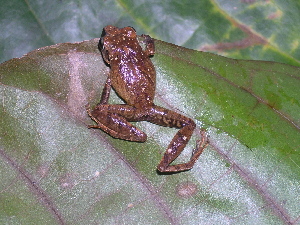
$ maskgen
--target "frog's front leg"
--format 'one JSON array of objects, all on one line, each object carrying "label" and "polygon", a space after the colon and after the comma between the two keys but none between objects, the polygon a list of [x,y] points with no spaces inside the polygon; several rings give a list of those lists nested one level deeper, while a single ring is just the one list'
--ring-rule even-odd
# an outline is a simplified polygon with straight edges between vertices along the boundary
[{"label": "frog's front leg", "polygon": [[91,111],[88,104],[86,108],[89,116],[98,124],[96,125],[89,125],[89,128],[99,128],[113,137],[121,139],[139,142],[143,142],[147,140],[147,135],[134,126],[128,122],[126,118],[131,118],[135,112],[136,109],[134,107],[127,105],[109,105],[108,100],[110,95],[111,87],[111,81],[110,77],[108,77],[102,92],[100,103]]},{"label": "frog's front leg", "polygon": [[108,77],[104,86],[101,96],[100,103],[98,105],[106,104],[108,103],[109,95],[110,97],[111,85],[111,80],[109,76]]},{"label": "frog's front leg", "polygon": [[155,54],[155,49],[154,40],[148,35],[142,34],[141,36],[145,39],[146,47],[145,51],[148,56],[151,56]]},{"label": "frog's front leg", "polygon": [[180,154],[183,150],[190,139],[196,126],[193,120],[189,118],[175,112],[158,106],[154,106],[151,115],[147,120],[151,122],[159,125],[171,127],[175,127],[180,129],[176,134],[170,143],[159,164],[156,168],[161,172],[178,172],[187,170],[191,169],[207,145],[208,144],[204,130],[202,133],[202,139],[196,145],[191,158],[189,162],[175,165],[170,165],[170,163],[176,159]]}]

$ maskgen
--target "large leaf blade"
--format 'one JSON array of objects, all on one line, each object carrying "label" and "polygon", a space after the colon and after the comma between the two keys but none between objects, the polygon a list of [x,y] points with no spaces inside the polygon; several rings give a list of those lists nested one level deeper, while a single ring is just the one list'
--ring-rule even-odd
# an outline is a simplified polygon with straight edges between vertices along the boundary
[{"label": "large leaf blade", "polygon": [[[153,58],[158,74],[156,103],[194,118],[199,127],[204,126],[210,136],[211,144],[191,171],[170,176],[160,176],[156,173],[155,168],[164,150],[174,134],[175,130],[161,127],[144,122],[136,124],[148,134],[148,141],[142,144],[116,140],[97,130],[88,130],[85,123],[91,123],[84,110],[84,105],[89,102],[93,105],[97,103],[106,77],[107,70],[97,49],[97,39],[86,42],[73,44],[60,44],[35,51],[20,59],[14,59],[1,65],[2,101],[3,102],[1,139],[2,159],[6,166],[5,154],[25,170],[47,195],[56,207],[63,222],[78,223],[89,221],[106,223],[117,222],[123,223],[144,222],[144,218],[153,218],[152,223],[193,223],[197,221],[220,222],[232,217],[232,222],[237,224],[253,222],[262,223],[269,220],[277,223],[296,222],[298,217],[299,187],[299,129],[275,111],[280,110],[297,122],[297,104],[288,108],[288,102],[297,102],[299,94],[288,83],[297,85],[299,68],[281,64],[273,63],[233,60],[207,53],[201,53],[156,41],[157,53]],[[263,85],[267,87],[278,96],[290,100],[277,103],[272,96],[260,92]],[[198,135],[197,131],[179,161],[186,161]],[[22,177],[17,166],[1,167],[7,169],[9,174],[14,171]],[[5,191],[11,183],[15,185],[13,178],[9,178],[3,185]],[[26,183],[28,188],[27,195],[32,195],[33,183]],[[277,93],[273,86],[279,85],[284,91]],[[273,79],[270,85],[266,78],[264,83],[259,76]],[[287,82],[275,82],[282,76]],[[112,102],[119,102],[117,96],[112,96]],[[6,191],[2,192],[5,198],[10,198]],[[251,82],[256,79],[262,82]],[[260,102],[258,96],[265,101]],[[40,143],[40,139],[46,140]]]}]

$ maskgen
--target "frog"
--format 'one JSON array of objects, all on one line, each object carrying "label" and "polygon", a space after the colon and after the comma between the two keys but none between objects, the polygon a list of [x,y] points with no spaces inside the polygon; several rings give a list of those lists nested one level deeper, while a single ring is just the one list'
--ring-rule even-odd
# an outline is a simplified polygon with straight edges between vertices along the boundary
[{"label": "frog", "polygon": [[[103,30],[98,46],[103,58],[104,62],[110,67],[110,71],[104,85],[100,101],[92,111],[88,104],[86,108],[89,117],[98,125],[90,125],[87,127],[100,129],[115,138],[136,142],[145,142],[148,136],[142,131],[130,122],[147,121],[161,126],[179,129],[168,146],[157,167],[158,172],[163,173],[175,173],[190,170],[204,150],[208,143],[205,130],[201,129],[201,139],[197,141],[196,146],[189,161],[175,165],[171,164],[181,153],[184,149],[189,141],[196,127],[195,123],[192,119],[187,117],[172,110],[154,104],[154,100],[156,85],[156,71],[151,59],[155,53],[155,47],[154,40],[148,35],[140,35],[143,39],[143,47],[139,42],[137,33],[133,27],[129,27],[119,28],[108,24]],[[125,104],[109,104],[108,101],[112,87]]]}]

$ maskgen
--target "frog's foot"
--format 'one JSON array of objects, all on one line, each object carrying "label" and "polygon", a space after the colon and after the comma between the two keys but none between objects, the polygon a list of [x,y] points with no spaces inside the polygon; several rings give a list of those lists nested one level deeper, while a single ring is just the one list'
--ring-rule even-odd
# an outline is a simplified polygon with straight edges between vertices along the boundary
[{"label": "frog's foot", "polygon": [[197,160],[209,143],[209,142],[206,131],[204,130],[206,129],[201,129],[200,131],[201,139],[197,140],[196,144],[196,148],[193,150],[191,160],[196,161],[197,161]]}]

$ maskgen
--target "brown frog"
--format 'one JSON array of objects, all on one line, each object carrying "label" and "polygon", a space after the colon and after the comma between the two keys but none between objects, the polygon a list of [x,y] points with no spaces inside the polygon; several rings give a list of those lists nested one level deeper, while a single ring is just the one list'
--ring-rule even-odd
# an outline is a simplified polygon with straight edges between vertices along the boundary
[{"label": "brown frog", "polygon": [[[105,84],[99,104],[91,111],[87,108],[88,115],[98,124],[89,126],[89,128],[99,128],[113,137],[126,140],[138,142],[145,142],[147,138],[146,134],[128,122],[137,121],[148,121],[155,124],[163,126],[180,128],[169,145],[157,168],[161,172],[178,172],[191,169],[208,143],[203,132],[201,141],[198,141],[195,149],[189,162],[175,165],[169,164],[178,157],[188,142],[196,126],[193,120],[175,112],[156,105],[153,102],[156,84],[156,74],[154,66],[149,57],[155,54],[154,40],[148,35],[143,35],[146,46],[144,50],[140,45],[137,39],[136,31],[131,27],[125,27],[120,29],[109,25],[104,28],[98,47],[102,54],[104,61],[109,64],[111,69]],[[126,104],[113,105],[108,103],[111,87],[115,90],[120,97],[124,100]]]}]

